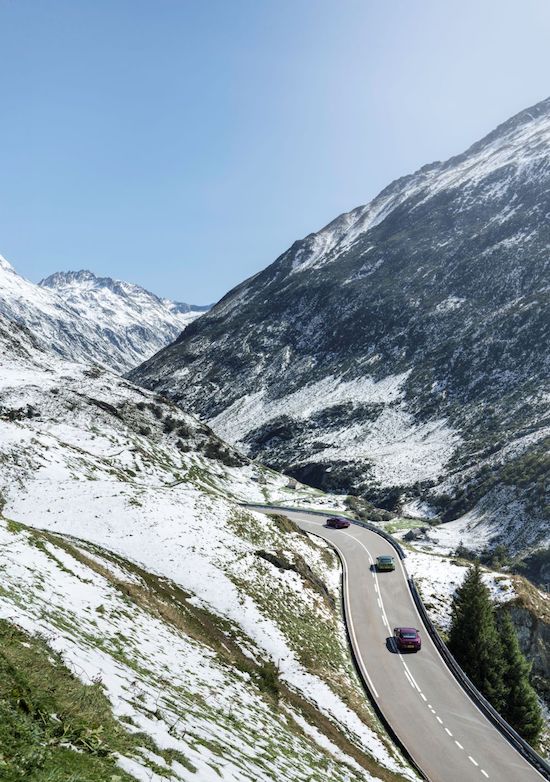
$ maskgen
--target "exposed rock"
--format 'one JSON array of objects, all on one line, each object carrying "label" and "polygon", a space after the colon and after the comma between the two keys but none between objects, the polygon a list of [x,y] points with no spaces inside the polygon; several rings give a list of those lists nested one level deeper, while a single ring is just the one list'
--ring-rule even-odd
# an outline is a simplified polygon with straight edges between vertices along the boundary
[{"label": "exposed rock", "polygon": [[207,309],[160,298],[139,286],[109,278],[100,278],[88,271],[56,273],[37,285],[19,276],[8,262],[0,256],[0,314],[25,326],[32,334],[36,344],[59,356],[76,361],[94,362],[122,373],[138,364],[177,337],[185,327]]},{"label": "exposed rock", "polygon": [[506,543],[514,554],[548,541],[550,468],[545,440],[549,433],[550,323],[549,257],[550,227],[550,98],[510,119],[461,155],[425,167],[392,183],[373,201],[337,218],[322,230],[296,242],[269,267],[229,292],[211,311],[190,325],[178,340],[131,373],[133,380],[165,393],[208,420],[218,434],[264,462],[323,488],[362,496],[393,511],[407,498],[429,503],[447,521],[471,511],[480,515],[483,529],[494,543]]}]

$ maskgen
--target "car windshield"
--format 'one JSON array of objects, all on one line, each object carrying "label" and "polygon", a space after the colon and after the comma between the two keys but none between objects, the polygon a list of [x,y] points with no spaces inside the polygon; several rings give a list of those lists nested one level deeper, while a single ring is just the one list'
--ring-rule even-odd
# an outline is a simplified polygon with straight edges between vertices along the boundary
[{"label": "car windshield", "polygon": [[386,563],[391,563],[393,560],[393,558],[389,556],[381,556],[383,557],[379,557],[379,561]]},{"label": "car windshield", "polygon": [[416,637],[416,633],[414,632],[408,631],[410,632],[403,632],[401,633],[401,637],[407,639],[415,639]]}]

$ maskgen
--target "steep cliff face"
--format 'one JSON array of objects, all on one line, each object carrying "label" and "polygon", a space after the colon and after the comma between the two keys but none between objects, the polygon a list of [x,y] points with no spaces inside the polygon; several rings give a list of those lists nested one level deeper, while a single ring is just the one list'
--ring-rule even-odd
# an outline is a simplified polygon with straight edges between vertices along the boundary
[{"label": "steep cliff face", "polygon": [[514,581],[517,597],[507,606],[518,635],[519,642],[523,652],[532,665],[532,678],[539,694],[544,700],[547,706],[550,707],[550,595],[536,590],[526,580],[515,577]]},{"label": "steep cliff face", "polygon": [[[297,242],[273,264],[226,295],[209,313],[187,328],[178,340],[131,373],[135,381],[170,395],[207,419],[221,435],[269,464],[324,488],[363,495],[391,507],[408,498],[428,501],[447,521],[469,512],[490,528],[490,537],[520,552],[546,541],[548,533],[547,446],[544,439],[549,433],[550,320],[549,316],[550,170],[550,98],[509,120],[460,156],[426,167],[393,183],[370,203],[338,218],[322,230]],[[499,528],[498,517],[503,510],[514,517]]]}]

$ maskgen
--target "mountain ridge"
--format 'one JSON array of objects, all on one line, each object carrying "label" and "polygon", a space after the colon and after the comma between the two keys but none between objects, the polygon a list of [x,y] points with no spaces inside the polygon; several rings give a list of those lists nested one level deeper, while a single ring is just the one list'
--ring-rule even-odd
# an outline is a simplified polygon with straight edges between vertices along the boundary
[{"label": "mountain ridge", "polygon": [[[171,345],[130,373],[134,380],[174,398],[210,422],[219,434],[272,466],[325,489],[354,493],[392,504],[418,496],[434,504],[445,520],[473,513],[468,523],[478,530],[491,528],[491,541],[505,540],[513,549],[525,551],[548,540],[547,493],[528,501],[519,482],[501,483],[525,450],[540,448],[547,434],[549,358],[543,346],[550,341],[548,269],[550,166],[550,98],[504,122],[463,153],[441,163],[433,163],[390,184],[368,204],[339,216],[318,232],[299,240],[263,271],[236,287]],[[515,526],[505,522],[502,536],[491,522],[513,495],[520,508]],[[323,405],[325,387],[341,389],[337,404]],[[386,378],[394,393],[388,400],[372,389]],[[408,470],[394,458],[400,448],[407,454]]]},{"label": "mountain ridge", "polygon": [[119,372],[127,371],[171,341],[195,318],[206,309],[161,298],[134,284],[108,278],[99,278],[89,271],[55,273],[37,285],[20,276],[8,261],[0,255],[0,312],[8,318],[25,324],[44,347],[52,353],[74,361],[95,362]]},{"label": "mountain ridge", "polygon": [[133,291],[140,291],[166,306],[174,312],[207,312],[211,305],[195,305],[176,301],[158,296],[139,285],[110,277],[100,276],[89,270],[68,271],[56,272],[37,282],[39,286],[55,290],[81,286],[90,289],[96,289],[106,288],[122,296],[128,296]]}]

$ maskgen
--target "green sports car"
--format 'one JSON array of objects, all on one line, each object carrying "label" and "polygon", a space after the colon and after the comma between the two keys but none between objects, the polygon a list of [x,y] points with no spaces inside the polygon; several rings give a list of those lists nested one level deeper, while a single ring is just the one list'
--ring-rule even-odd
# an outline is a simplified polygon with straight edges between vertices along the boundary
[{"label": "green sports car", "polygon": [[388,555],[385,555],[377,557],[376,562],[376,567],[377,571],[391,571],[395,570],[395,564],[394,557]]}]

